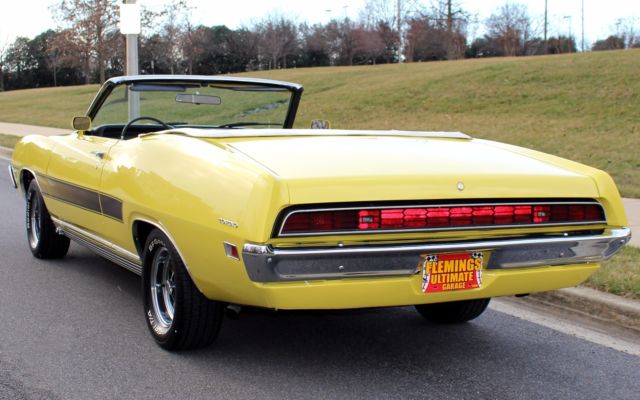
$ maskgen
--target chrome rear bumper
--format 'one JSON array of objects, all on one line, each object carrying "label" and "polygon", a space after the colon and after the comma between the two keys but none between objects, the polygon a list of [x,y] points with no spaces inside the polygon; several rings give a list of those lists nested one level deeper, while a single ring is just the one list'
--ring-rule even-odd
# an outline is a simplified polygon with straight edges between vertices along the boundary
[{"label": "chrome rear bumper", "polygon": [[419,271],[418,265],[424,254],[466,251],[491,251],[487,269],[503,269],[575,264],[601,261],[610,257],[631,239],[631,232],[629,228],[610,229],[599,235],[542,236],[530,238],[506,239],[401,245],[276,249],[268,245],[245,244],[243,250],[243,260],[250,279],[256,282],[273,282],[347,278],[352,277],[396,276],[413,275]]}]

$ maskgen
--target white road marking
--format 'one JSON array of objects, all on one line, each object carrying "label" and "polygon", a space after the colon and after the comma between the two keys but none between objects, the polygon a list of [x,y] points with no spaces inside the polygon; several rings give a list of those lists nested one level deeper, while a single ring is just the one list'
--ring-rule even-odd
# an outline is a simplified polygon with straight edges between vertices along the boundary
[{"label": "white road marking", "polygon": [[512,303],[505,299],[492,299],[489,308],[496,311],[516,317],[578,338],[632,355],[640,356],[640,343],[636,343],[620,338],[611,336],[588,327],[578,325],[569,321],[561,319],[555,316],[531,309],[527,307]]}]

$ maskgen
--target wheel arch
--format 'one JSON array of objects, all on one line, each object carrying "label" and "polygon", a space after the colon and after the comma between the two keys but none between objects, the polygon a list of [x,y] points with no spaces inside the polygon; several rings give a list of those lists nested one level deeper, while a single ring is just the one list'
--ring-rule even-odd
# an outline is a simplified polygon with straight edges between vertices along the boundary
[{"label": "wheel arch", "polygon": [[133,239],[137,253],[142,261],[144,250],[144,246],[146,242],[148,236],[152,230],[156,228],[160,229],[157,225],[145,220],[138,219],[133,222],[132,227],[132,231]]},{"label": "wheel arch", "polygon": [[163,233],[169,240],[175,248],[192,280],[193,280],[193,276],[184,256],[172,235],[159,222],[155,222],[150,219],[139,217],[134,217],[132,224],[132,233],[135,246],[144,268],[145,261],[144,258],[144,247],[149,234],[155,229],[157,229]]},{"label": "wheel arch", "polygon": [[38,187],[40,186],[37,181],[35,174],[31,170],[24,168],[20,171],[19,177],[19,181],[18,183],[23,194],[26,196],[31,181],[35,180],[38,185]]}]

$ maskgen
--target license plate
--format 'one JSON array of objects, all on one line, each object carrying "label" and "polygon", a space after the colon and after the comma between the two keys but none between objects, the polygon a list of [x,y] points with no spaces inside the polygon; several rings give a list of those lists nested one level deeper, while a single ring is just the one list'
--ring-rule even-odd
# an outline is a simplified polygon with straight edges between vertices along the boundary
[{"label": "license plate", "polygon": [[483,252],[464,252],[462,253],[434,254],[425,254],[421,255],[422,261],[422,284],[421,288],[423,293],[428,293],[475,289],[481,287],[482,283]]}]

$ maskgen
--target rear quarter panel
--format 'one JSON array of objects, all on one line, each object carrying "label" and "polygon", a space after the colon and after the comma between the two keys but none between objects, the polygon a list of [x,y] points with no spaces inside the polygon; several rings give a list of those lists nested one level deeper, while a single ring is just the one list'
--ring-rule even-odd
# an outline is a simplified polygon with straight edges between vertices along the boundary
[{"label": "rear quarter panel", "polygon": [[[123,200],[124,231],[112,233],[123,238],[123,247],[135,252],[132,227],[136,221],[145,221],[160,227],[168,234],[178,249],[196,285],[211,298],[228,301],[246,301],[256,295],[242,262],[225,256],[223,241],[235,244],[240,249],[245,241],[265,242],[270,235],[276,211],[271,209],[273,204],[285,204],[289,202],[286,186],[259,166],[223,147],[210,144],[199,139],[176,135],[150,135],[122,142],[113,147],[103,172],[102,191]],[[220,219],[233,223],[221,224]]]},{"label": "rear quarter panel", "polygon": [[596,185],[598,192],[598,197],[595,198],[604,206],[608,225],[612,227],[622,227],[627,226],[628,222],[620,194],[613,180],[610,175],[603,171],[583,164],[559,157],[545,153],[517,146],[497,142],[475,139],[480,142],[497,147],[519,154],[552,164],[590,177]]}]

